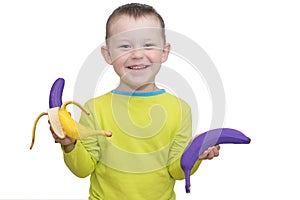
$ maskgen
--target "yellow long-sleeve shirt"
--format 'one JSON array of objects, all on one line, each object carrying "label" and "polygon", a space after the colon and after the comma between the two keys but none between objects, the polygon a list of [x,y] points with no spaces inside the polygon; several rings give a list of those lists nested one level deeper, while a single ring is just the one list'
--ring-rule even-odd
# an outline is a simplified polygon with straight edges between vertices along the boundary
[{"label": "yellow long-sleeve shirt", "polygon": [[[184,175],[180,165],[180,158],[185,148],[191,140],[192,136],[191,114],[189,105],[182,100],[162,90],[153,92],[139,93],[128,93],[115,90],[106,94],[88,101],[85,106],[87,110],[92,114],[88,116],[83,113],[79,122],[92,129],[105,130],[109,130],[113,133],[112,137],[108,138],[101,136],[95,136],[77,141],[74,149],[68,153],[64,153],[64,159],[66,164],[73,173],[79,177],[86,177],[90,175],[90,200],[100,199],[101,200],[117,200],[122,199],[127,200],[176,200],[174,189],[175,180],[183,179]],[[200,164],[199,160],[193,168],[192,173],[196,171]]]}]

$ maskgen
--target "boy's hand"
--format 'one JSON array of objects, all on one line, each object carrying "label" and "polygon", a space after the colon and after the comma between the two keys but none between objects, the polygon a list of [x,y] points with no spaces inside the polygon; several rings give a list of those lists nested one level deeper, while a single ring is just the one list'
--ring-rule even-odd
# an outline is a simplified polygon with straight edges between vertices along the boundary
[{"label": "boy's hand", "polygon": [[60,143],[63,147],[64,145],[64,148],[67,153],[73,150],[74,147],[76,142],[76,139],[70,137],[65,135],[65,138],[64,139],[60,139],[55,133],[52,128],[50,123],[48,120],[48,122],[50,126],[50,130],[55,141],[55,143]]},{"label": "boy's hand", "polygon": [[198,159],[201,160],[210,160],[214,158],[215,157],[219,156],[219,155],[220,146],[219,145],[215,145],[217,146],[210,147],[200,155]]}]

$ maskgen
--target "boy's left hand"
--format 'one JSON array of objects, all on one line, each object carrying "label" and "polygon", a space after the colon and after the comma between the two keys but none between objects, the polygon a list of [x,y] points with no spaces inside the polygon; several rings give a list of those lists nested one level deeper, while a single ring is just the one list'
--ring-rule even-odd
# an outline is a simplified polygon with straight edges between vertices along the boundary
[{"label": "boy's left hand", "polygon": [[210,147],[200,155],[198,159],[201,160],[210,160],[214,158],[215,157],[219,156],[219,154],[220,146],[218,145]]}]

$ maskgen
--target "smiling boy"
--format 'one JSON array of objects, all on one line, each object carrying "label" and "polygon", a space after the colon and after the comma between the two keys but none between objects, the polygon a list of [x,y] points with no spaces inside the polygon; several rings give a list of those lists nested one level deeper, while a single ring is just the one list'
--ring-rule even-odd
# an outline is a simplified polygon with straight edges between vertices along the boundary
[{"label": "smiling boy", "polygon": [[159,90],[155,84],[155,76],[159,71],[161,64],[167,60],[170,49],[170,45],[165,42],[164,30],[162,26],[164,26],[163,21],[160,21],[158,16],[140,12],[132,13],[131,14],[129,9],[128,14],[124,13],[122,14],[117,12],[109,18],[108,22],[107,39],[107,46],[102,47],[102,53],[107,63],[113,65],[115,71],[121,79],[120,84],[117,90],[126,91],[154,91]]},{"label": "smiling boy", "polygon": [[[113,134],[112,138],[96,137],[91,137],[77,141],[68,137],[62,140],[53,135],[56,141],[62,144],[65,163],[74,174],[79,177],[91,176],[90,181],[90,200],[98,199],[113,200],[125,199],[132,200],[172,200],[176,199],[174,188],[175,181],[185,178],[180,165],[180,158],[185,148],[192,138],[191,112],[189,105],[179,98],[158,87],[155,82],[155,78],[163,63],[167,60],[170,50],[170,44],[166,43],[163,18],[150,6],[141,4],[126,4],[116,9],[108,19],[106,29],[106,46],[101,47],[101,52],[107,63],[112,66],[120,78],[120,82],[117,88],[103,95],[89,100],[85,105],[86,109],[90,112],[90,116],[82,115],[80,121],[84,125],[94,129],[110,130]],[[196,172],[202,159],[211,159],[219,154],[219,146],[208,149],[199,159],[191,172]]]}]

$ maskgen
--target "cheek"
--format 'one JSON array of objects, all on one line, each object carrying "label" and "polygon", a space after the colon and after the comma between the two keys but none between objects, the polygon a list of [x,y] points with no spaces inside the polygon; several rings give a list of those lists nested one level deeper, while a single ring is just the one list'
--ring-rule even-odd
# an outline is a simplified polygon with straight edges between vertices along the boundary
[{"label": "cheek", "polygon": [[161,62],[163,55],[162,51],[156,50],[158,51],[154,51],[149,54],[149,58],[151,59],[152,63],[161,63]]},{"label": "cheek", "polygon": [[124,66],[126,62],[128,59],[128,53],[126,54],[120,55],[117,57],[113,57],[112,63],[114,70],[119,76],[123,76],[125,72],[125,70]]},{"label": "cheek", "polygon": [[111,58],[112,60],[113,65],[121,65],[128,59],[129,53],[124,52],[122,53],[116,53],[112,54]]}]

